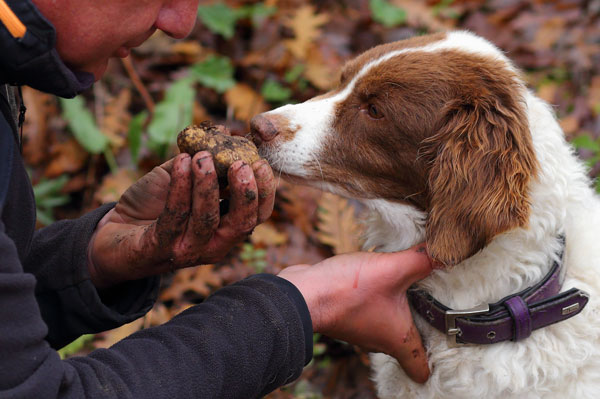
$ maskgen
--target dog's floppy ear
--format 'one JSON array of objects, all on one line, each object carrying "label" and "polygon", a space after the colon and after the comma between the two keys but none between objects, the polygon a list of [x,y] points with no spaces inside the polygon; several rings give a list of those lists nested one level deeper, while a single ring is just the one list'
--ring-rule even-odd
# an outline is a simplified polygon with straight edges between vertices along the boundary
[{"label": "dog's floppy ear", "polygon": [[484,247],[494,236],[507,230],[527,224],[530,207],[528,192],[530,178],[536,174],[537,164],[528,127],[528,123],[520,103],[514,101],[508,106],[495,99],[462,99],[447,104],[435,135],[426,140],[426,155],[430,163],[428,180],[429,206],[426,227],[428,249],[432,258],[448,266],[454,265],[471,256]]}]

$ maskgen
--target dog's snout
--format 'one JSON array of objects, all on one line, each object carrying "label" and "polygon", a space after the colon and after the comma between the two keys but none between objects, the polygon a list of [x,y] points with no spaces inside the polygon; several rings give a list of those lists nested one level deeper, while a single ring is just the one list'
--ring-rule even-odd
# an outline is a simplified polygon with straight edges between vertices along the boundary
[{"label": "dog's snout", "polygon": [[270,141],[275,138],[278,134],[278,130],[275,124],[267,117],[262,114],[259,114],[252,118],[250,124],[251,132],[254,137],[262,142],[266,142]]}]

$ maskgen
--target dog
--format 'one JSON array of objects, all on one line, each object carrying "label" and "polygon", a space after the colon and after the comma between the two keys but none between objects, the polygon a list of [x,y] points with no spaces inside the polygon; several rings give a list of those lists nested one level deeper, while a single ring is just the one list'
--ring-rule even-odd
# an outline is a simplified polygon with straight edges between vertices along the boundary
[{"label": "dog", "polygon": [[[361,200],[371,212],[366,224],[365,247],[381,251],[400,251],[425,240],[430,256],[443,266],[415,287],[413,306],[415,321],[424,341],[433,373],[425,385],[411,382],[391,356],[372,354],[373,376],[380,398],[597,398],[600,393],[600,206],[583,163],[568,143],[549,106],[527,89],[517,68],[495,45],[467,31],[450,31],[377,46],[345,64],[338,88],[301,104],[287,105],[252,118],[251,132],[263,157],[289,180]],[[467,335],[470,324],[483,331],[470,342]]]}]

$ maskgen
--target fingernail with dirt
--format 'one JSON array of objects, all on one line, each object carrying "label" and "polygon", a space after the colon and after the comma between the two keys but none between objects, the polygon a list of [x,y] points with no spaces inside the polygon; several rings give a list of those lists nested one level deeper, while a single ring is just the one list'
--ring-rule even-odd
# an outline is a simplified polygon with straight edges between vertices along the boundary
[{"label": "fingernail with dirt", "polygon": [[256,170],[255,174],[255,178],[258,180],[263,181],[267,179],[268,173],[268,169],[269,167],[267,162],[265,161],[260,161],[260,164]]},{"label": "fingernail with dirt", "polygon": [[252,171],[248,164],[244,163],[239,167],[239,168],[236,175],[239,182],[243,184],[247,184],[250,180],[252,175]]}]

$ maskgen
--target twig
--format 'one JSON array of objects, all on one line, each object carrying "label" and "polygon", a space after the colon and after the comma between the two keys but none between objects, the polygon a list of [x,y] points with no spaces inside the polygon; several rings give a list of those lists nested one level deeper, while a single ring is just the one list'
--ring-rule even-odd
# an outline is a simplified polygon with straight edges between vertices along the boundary
[{"label": "twig", "polygon": [[154,112],[155,104],[150,94],[144,85],[139,76],[131,60],[131,57],[128,57],[121,59],[122,63],[130,78],[132,82],[141,96],[149,112],[149,116],[146,120],[151,120]]}]

